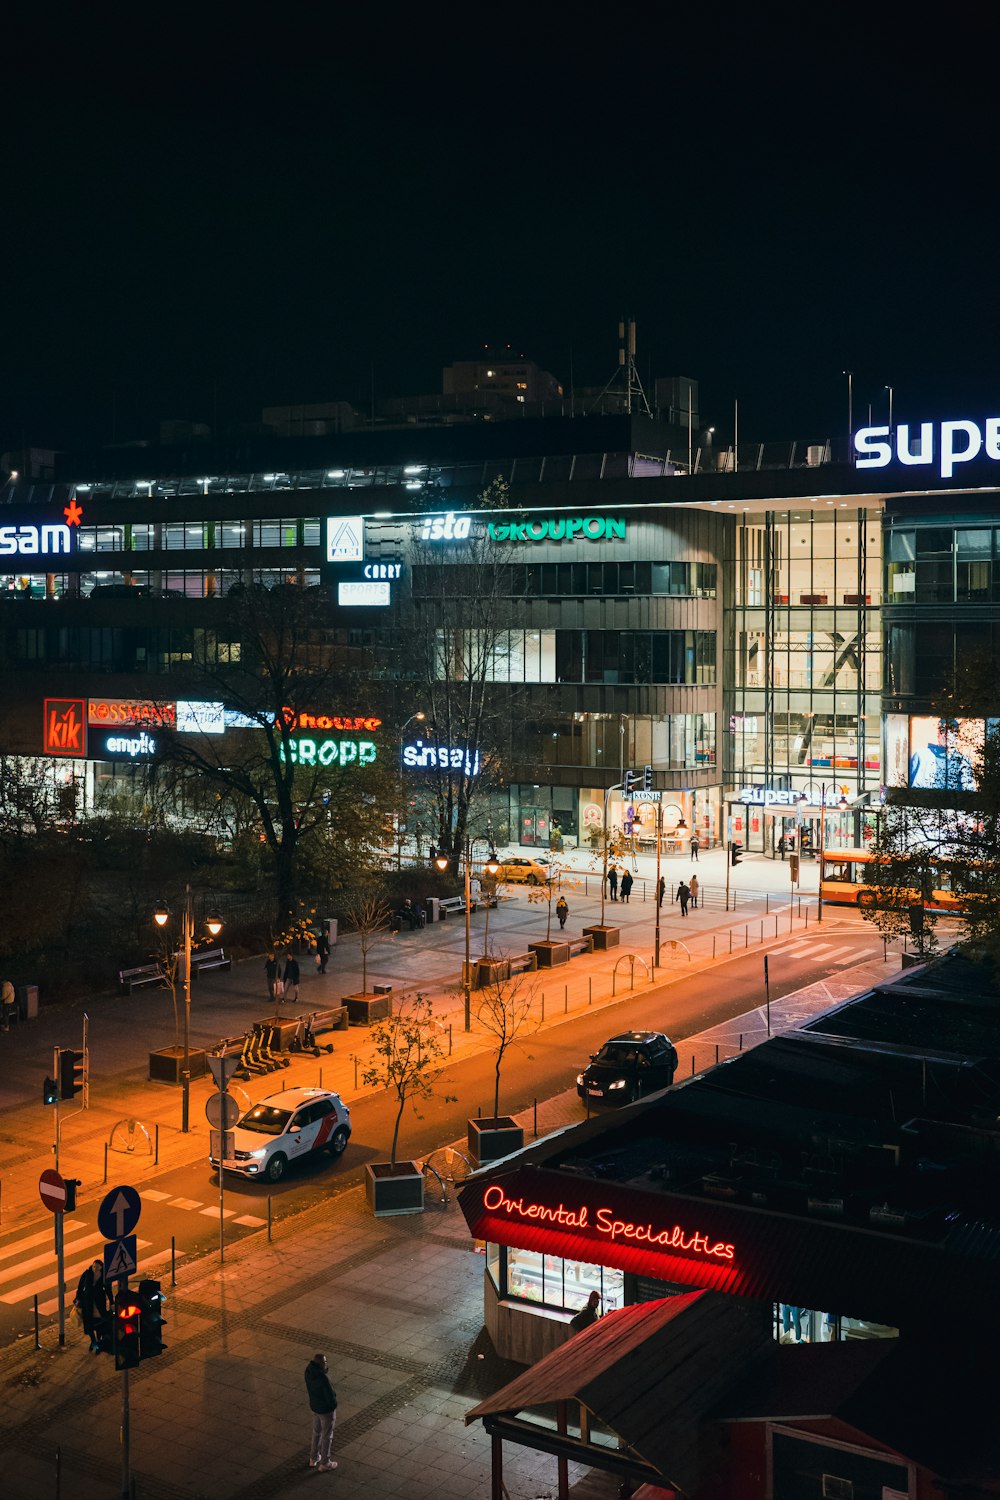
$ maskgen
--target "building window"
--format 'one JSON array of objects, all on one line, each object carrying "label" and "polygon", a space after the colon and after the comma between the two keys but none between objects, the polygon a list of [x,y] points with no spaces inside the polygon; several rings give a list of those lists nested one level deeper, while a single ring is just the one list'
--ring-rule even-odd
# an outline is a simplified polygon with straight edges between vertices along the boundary
[{"label": "building window", "polygon": [[600,1294],[603,1314],[624,1305],[624,1274],[619,1270],[510,1247],[506,1252],[506,1273],[500,1288],[502,1294],[508,1298],[575,1313],[585,1306],[593,1289]]}]

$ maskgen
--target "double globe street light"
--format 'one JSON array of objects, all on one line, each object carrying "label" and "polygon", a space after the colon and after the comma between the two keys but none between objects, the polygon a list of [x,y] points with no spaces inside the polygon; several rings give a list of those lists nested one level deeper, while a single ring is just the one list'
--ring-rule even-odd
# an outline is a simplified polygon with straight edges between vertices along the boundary
[{"label": "double globe street light", "polygon": [[[464,844],[464,893],[465,915],[465,961],[463,974],[464,1028],[467,1033],[471,1030],[471,966],[470,943],[471,883],[471,840],[466,838]],[[494,849],[483,866],[484,872],[491,877],[496,877],[500,867],[500,862]],[[433,861],[440,872],[447,871],[450,861],[448,855],[441,854]]]},{"label": "double globe street light", "polygon": [[[182,938],[183,945],[182,954],[184,996],[183,1055],[181,1080],[182,1086],[182,1133],[189,1132],[190,1045],[190,1020],[192,955],[194,920],[191,887],[186,884],[184,904],[181,914]],[[161,900],[153,911],[153,920],[161,930],[165,928],[171,916],[169,907]],[[223,925],[222,917],[214,912],[206,916],[205,923],[208,933],[214,938],[221,932]]]}]

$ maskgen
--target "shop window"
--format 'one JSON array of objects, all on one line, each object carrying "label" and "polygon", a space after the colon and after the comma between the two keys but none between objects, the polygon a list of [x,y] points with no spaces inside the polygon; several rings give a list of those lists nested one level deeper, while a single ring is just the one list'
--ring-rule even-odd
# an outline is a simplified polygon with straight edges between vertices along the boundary
[{"label": "shop window", "polygon": [[501,1273],[502,1253],[500,1244],[488,1242],[486,1246],[486,1269],[495,1286],[499,1290],[501,1286]]},{"label": "shop window", "polygon": [[603,1314],[618,1308],[624,1304],[624,1277],[621,1271],[511,1247],[507,1253],[506,1295],[513,1299],[544,1305],[555,1309],[575,1312],[585,1306],[592,1291],[596,1290],[601,1298]]}]

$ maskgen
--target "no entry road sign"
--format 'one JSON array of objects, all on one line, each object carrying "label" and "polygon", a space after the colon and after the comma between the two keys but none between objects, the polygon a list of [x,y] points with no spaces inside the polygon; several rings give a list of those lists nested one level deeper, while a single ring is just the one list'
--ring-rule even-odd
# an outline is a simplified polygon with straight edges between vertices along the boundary
[{"label": "no entry road sign", "polygon": [[39,1181],[39,1192],[43,1205],[54,1213],[64,1210],[66,1200],[66,1184],[62,1175],[53,1169],[47,1169],[41,1173]]}]

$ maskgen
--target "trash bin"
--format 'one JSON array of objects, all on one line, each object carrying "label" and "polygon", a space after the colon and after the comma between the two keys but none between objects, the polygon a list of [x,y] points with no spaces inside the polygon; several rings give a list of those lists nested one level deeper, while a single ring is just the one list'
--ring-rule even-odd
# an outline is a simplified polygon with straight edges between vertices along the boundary
[{"label": "trash bin", "polygon": [[427,898],[425,903],[428,923],[440,921],[441,917],[439,902],[439,898],[431,896]]},{"label": "trash bin", "polygon": [[373,987],[373,993],[376,995],[387,995],[392,993],[393,985],[383,984],[375,984]]},{"label": "trash bin", "polygon": [[37,1018],[39,1005],[39,990],[37,985],[26,985],[18,987],[17,994],[19,1017],[22,1020]]},{"label": "trash bin", "polygon": [[331,949],[336,947],[338,939],[338,919],[330,918],[325,919],[328,939]]}]

